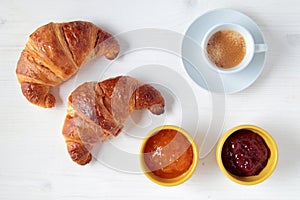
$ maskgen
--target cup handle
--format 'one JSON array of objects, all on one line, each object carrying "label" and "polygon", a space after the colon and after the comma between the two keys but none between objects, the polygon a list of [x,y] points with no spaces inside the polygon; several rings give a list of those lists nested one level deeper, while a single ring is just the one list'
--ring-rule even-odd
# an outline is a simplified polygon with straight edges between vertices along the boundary
[{"label": "cup handle", "polygon": [[255,44],[255,53],[266,52],[268,48],[266,44]]}]

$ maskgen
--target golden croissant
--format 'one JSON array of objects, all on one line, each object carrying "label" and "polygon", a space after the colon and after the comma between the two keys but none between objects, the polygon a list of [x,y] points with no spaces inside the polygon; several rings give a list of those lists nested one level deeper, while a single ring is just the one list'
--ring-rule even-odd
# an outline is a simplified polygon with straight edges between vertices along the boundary
[{"label": "golden croissant", "polygon": [[74,90],[69,97],[68,102],[68,108],[62,132],[66,143],[68,152],[73,161],[81,165],[84,165],[90,162],[92,158],[90,151],[96,143],[104,141],[112,136],[117,136],[120,132],[127,117],[135,110],[148,109],[154,114],[160,115],[164,112],[165,101],[160,92],[150,85],[142,83],[140,81],[128,76],[119,76],[119,77],[108,79],[101,82],[88,82],[83,84]]},{"label": "golden croissant", "polygon": [[25,48],[22,52],[18,62],[16,72],[18,80],[21,85],[22,92],[29,102],[42,107],[49,108],[53,107],[56,101],[54,96],[48,92],[51,87],[56,86],[67,80],[78,71],[81,66],[88,61],[96,57],[103,55],[108,59],[113,59],[119,54],[119,44],[109,33],[89,22],[81,21],[73,21],[75,22],[59,23],[54,23],[52,22],[40,27],[31,34]]}]

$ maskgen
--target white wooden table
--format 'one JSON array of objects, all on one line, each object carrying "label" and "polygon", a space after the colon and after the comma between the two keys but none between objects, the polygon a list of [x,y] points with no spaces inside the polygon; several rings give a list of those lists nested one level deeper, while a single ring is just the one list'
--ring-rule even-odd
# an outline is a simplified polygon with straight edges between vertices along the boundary
[{"label": "white wooden table", "polygon": [[[300,161],[299,157],[300,145],[300,5],[298,0],[275,1],[263,0],[242,1],[238,0],[222,1],[203,0],[129,1],[114,0],[106,1],[60,1],[56,0],[46,1],[30,1],[0,0],[0,103],[0,199],[6,200],[17,199],[54,199],[58,200],[79,199],[214,199],[300,199]],[[239,124],[249,123],[258,125],[270,132],[278,144],[279,152],[278,166],[272,176],[263,183],[253,186],[242,186],[234,183],[225,177],[217,166],[214,149],[200,160],[197,170],[190,180],[178,187],[162,187],[154,184],[141,174],[122,173],[95,162],[83,167],[75,164],[69,159],[61,132],[69,89],[74,89],[74,78],[63,84],[57,89],[61,99],[57,107],[53,109],[42,109],[28,103],[22,95],[15,74],[15,68],[21,51],[25,45],[28,35],[38,27],[50,21],[62,22],[80,19],[90,21],[116,34],[143,28],[155,28],[172,30],[183,35],[194,19],[211,9],[226,7],[242,11],[257,22],[265,36],[269,49],[265,69],[257,81],[244,91],[226,96],[223,132]],[[180,59],[172,61],[168,56],[162,58],[156,55],[144,57],[136,55],[132,61],[126,59],[126,54],[123,59],[127,66],[130,61],[133,67],[153,59],[159,62],[171,62],[175,70],[179,72],[191,86],[197,97],[201,100],[199,118],[206,127],[209,122],[205,117],[210,115],[210,93],[197,86],[188,76],[184,70]],[[100,63],[104,61],[104,57],[88,64],[81,73],[88,73]],[[122,59],[115,64],[122,66]]]}]

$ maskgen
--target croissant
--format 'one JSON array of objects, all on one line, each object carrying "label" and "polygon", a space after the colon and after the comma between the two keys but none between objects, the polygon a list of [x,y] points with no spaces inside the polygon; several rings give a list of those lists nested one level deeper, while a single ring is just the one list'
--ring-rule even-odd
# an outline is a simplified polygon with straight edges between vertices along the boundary
[{"label": "croissant", "polygon": [[78,71],[78,70],[83,64],[96,57],[103,55],[108,59],[115,59],[119,52],[119,44],[109,33],[89,22],[81,21],[73,21],[75,22],[59,23],[54,23],[52,22],[40,27],[31,34],[25,48],[22,52],[17,65],[16,72],[18,80],[21,85],[22,92],[29,102],[42,107],[49,108],[53,107],[56,101],[54,96],[48,92],[51,87],[56,86],[67,80]]},{"label": "croissant", "polygon": [[72,160],[80,165],[84,165],[90,162],[92,158],[90,151],[95,144],[106,140],[113,136],[117,136],[120,132],[127,117],[135,110],[148,109],[154,114],[158,115],[163,113],[165,104],[164,99],[158,90],[148,84],[145,84],[129,76],[119,76],[119,77],[108,79],[101,82],[88,82],[81,85],[72,92],[68,99],[68,108],[62,132],[66,143],[68,152]]}]

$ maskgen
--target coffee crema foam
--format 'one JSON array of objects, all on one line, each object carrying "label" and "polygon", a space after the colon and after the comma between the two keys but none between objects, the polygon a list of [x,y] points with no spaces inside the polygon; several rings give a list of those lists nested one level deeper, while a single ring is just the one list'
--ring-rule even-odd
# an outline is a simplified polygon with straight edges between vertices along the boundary
[{"label": "coffee crema foam", "polygon": [[217,66],[221,68],[232,68],[236,66],[241,63],[245,56],[246,52],[246,45],[244,37],[239,33],[233,30],[222,30],[213,34],[210,38],[207,44],[206,48],[207,54],[210,60]]}]

